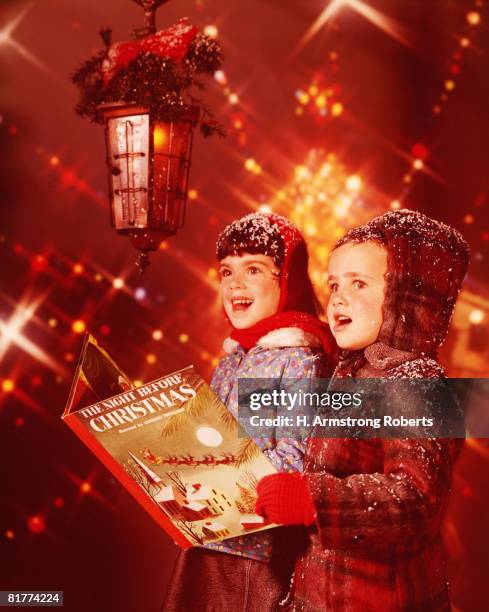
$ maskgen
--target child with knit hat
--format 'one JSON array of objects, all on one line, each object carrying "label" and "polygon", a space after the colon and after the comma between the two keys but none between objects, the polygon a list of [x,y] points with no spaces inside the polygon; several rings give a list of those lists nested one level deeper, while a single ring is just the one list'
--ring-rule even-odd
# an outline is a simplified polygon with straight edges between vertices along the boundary
[{"label": "child with knit hat", "polygon": [[[231,326],[231,335],[223,344],[227,355],[219,362],[210,385],[236,418],[238,408],[238,378],[271,378],[279,380],[324,377],[331,375],[333,342],[328,326],[318,319],[319,306],[308,273],[308,257],[306,245],[300,232],[284,217],[273,214],[252,213],[230,224],[220,235],[217,242],[217,256],[220,266],[220,291],[224,312]],[[283,527],[222,541],[180,553],[163,607],[164,611],[177,610],[222,611],[241,610],[266,612],[277,608],[279,600],[286,594],[300,537],[300,530]],[[284,473],[302,472],[305,444],[301,440],[273,439],[257,441],[277,469]]]},{"label": "child with knit hat", "polygon": [[[279,474],[266,477],[259,482],[257,511],[277,523],[310,525],[310,546],[297,562],[287,609],[309,611],[323,610],[334,611],[433,612],[450,610],[440,527],[450,491],[453,464],[462,444],[462,440],[429,438],[365,439],[330,439],[316,435],[308,441],[304,474]],[[457,231],[418,212],[402,210],[381,215],[365,225],[350,231],[335,245],[328,267],[331,294],[327,311],[333,335],[342,351],[334,377],[408,379],[443,378],[445,372],[436,360],[437,349],[445,338],[456,299],[468,266],[469,253],[467,244]],[[413,386],[410,401],[423,405],[430,399]],[[396,400],[390,397],[384,400],[390,407]]]}]

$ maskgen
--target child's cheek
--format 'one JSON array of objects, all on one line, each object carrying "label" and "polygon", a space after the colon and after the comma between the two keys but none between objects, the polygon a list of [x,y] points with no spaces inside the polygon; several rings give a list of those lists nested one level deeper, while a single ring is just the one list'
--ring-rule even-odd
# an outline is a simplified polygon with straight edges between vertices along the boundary
[{"label": "child's cheek", "polygon": [[355,301],[355,308],[354,317],[362,321],[364,325],[372,326],[377,325],[379,315],[377,306],[376,301],[370,298],[365,296],[366,297],[357,297]]}]

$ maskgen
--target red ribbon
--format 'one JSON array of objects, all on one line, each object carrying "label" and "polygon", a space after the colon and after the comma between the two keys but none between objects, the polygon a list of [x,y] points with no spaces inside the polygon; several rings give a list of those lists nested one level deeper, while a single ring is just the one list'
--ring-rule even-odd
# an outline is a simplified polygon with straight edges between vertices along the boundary
[{"label": "red ribbon", "polygon": [[195,26],[188,25],[187,18],[182,18],[177,23],[166,30],[160,31],[141,40],[115,43],[110,46],[107,56],[102,65],[102,75],[105,86],[122,70],[128,67],[137,57],[141,53],[150,53],[166,59],[171,59],[179,62],[184,58],[190,45],[196,37],[198,30]]}]

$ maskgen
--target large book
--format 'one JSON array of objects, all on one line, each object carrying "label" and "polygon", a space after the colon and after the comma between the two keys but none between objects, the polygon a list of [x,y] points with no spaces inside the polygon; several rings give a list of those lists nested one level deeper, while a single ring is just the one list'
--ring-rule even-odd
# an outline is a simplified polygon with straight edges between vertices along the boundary
[{"label": "large book", "polygon": [[179,370],[136,388],[115,362],[90,334],[86,335],[67,405],[62,418],[159,525],[184,549],[274,527],[254,513],[257,483],[262,477],[277,472],[268,458],[239,426],[236,420],[192,366]]}]

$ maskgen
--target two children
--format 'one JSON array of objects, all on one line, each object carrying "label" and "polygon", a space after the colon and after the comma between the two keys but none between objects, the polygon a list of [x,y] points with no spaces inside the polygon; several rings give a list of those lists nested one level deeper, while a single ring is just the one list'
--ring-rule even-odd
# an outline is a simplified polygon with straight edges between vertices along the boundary
[{"label": "two children", "polygon": [[[286,219],[278,215],[253,213],[232,223],[220,235],[217,244],[217,257],[220,263],[220,291],[224,311],[232,329],[231,336],[225,341],[224,348],[228,354],[218,364],[210,385],[232,413],[237,417],[239,378],[310,379],[329,376],[332,371],[332,340],[328,327],[317,319],[319,307],[308,273],[307,249],[302,234]],[[210,610],[226,612],[240,610],[265,612],[277,609],[280,600],[287,591],[299,540],[295,529],[277,528],[182,552],[178,559],[163,608],[165,612],[189,610]],[[260,445],[278,470],[284,473],[298,473],[302,471],[305,446],[301,441],[276,439]]]},{"label": "two children", "polygon": [[[311,525],[309,549],[297,560],[288,610],[333,611],[433,612],[450,610],[440,528],[450,490],[453,464],[463,442],[455,439],[332,439],[315,437],[309,440],[303,474],[277,474],[263,478],[258,485],[257,511],[278,523]],[[437,349],[445,337],[455,302],[468,265],[468,246],[458,232],[417,212],[404,210],[387,213],[350,232],[336,244],[329,262],[329,281],[331,292],[327,313],[332,332],[342,352],[334,377],[419,379],[443,377],[445,372],[436,360]],[[412,397],[412,401],[424,402],[430,398]]]}]

